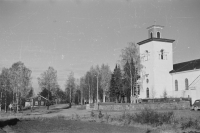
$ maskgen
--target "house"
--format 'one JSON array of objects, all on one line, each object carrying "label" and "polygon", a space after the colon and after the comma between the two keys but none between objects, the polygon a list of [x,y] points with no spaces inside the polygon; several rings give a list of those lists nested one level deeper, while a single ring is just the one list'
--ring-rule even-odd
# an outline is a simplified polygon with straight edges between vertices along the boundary
[{"label": "house", "polygon": [[167,95],[169,97],[179,98],[182,97],[186,98],[190,97],[193,103],[196,99],[200,99],[200,59],[196,60],[189,61],[176,64],[173,64],[173,49],[172,45],[175,40],[163,38],[162,31],[164,27],[159,25],[154,25],[147,28],[148,32],[148,39],[142,41],[137,43],[139,46],[140,51],[141,63],[143,67],[140,74],[141,78],[139,82],[140,86],[140,93],[139,98],[145,99],[146,98],[162,98],[165,91]]},{"label": "house", "polygon": [[48,100],[48,99],[40,95],[38,95],[36,96],[31,98],[31,106],[46,106],[46,104]]}]

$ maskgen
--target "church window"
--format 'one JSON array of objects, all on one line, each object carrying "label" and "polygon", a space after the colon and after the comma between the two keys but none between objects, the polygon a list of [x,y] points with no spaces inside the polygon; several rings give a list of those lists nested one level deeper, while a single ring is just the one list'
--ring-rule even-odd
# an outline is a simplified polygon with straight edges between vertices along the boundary
[{"label": "church window", "polygon": [[153,33],[151,31],[150,35],[152,39],[153,37]]},{"label": "church window", "polygon": [[186,77],[185,82],[185,90],[188,90],[188,79]]},{"label": "church window", "polygon": [[148,61],[149,59],[149,54],[148,50],[146,50],[144,56],[144,61]]},{"label": "church window", "polygon": [[149,98],[149,88],[147,88],[146,93],[147,98]]},{"label": "church window", "polygon": [[157,38],[160,38],[160,32],[157,32]]},{"label": "church window", "polygon": [[160,57],[162,61],[164,58],[164,50],[163,49],[159,52],[161,52],[161,57]]},{"label": "church window", "polygon": [[178,80],[175,80],[175,91],[178,91]]},{"label": "church window", "polygon": [[164,49],[161,49],[159,53],[159,59],[162,60],[167,60],[167,55]]},{"label": "church window", "polygon": [[149,79],[146,79],[147,84],[149,81]]}]

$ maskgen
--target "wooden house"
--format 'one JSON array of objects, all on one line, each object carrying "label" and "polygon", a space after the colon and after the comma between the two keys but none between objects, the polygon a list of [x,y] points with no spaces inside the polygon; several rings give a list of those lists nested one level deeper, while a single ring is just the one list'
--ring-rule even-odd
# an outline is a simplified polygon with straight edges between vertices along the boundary
[{"label": "wooden house", "polygon": [[36,96],[31,98],[31,106],[46,106],[48,99],[40,95],[38,95]]}]

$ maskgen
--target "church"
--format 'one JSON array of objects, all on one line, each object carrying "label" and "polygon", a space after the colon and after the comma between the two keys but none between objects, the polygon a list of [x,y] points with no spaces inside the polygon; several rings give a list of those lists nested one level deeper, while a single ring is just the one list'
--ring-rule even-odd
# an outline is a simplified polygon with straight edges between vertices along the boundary
[{"label": "church", "polygon": [[183,97],[186,98],[190,97],[192,100],[192,104],[196,99],[200,99],[200,59],[194,60],[189,61],[176,64],[173,64],[173,42],[176,40],[163,38],[162,33],[164,26],[154,25],[147,28],[148,35],[148,39],[142,41],[137,43],[139,46],[140,51],[141,63],[143,67],[141,71],[140,88],[140,93],[139,98],[161,98],[165,96],[173,98],[179,98]]}]

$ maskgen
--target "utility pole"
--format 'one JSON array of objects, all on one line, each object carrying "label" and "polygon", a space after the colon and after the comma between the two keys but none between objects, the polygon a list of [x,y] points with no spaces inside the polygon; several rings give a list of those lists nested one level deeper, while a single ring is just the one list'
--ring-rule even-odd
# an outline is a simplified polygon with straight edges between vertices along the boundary
[{"label": "utility pole", "polygon": [[2,88],[1,90],[1,99],[0,108],[0,112],[1,110],[2,106],[1,108],[2,104]]},{"label": "utility pole", "polygon": [[99,72],[97,75],[97,105],[98,103],[98,80]]},{"label": "utility pole", "polygon": [[17,107],[17,114],[18,112],[18,88],[17,86],[16,96],[16,100],[17,104],[16,103]]},{"label": "utility pole", "polygon": [[6,97],[7,97],[5,85],[4,84],[5,96],[5,113],[6,111]]}]

